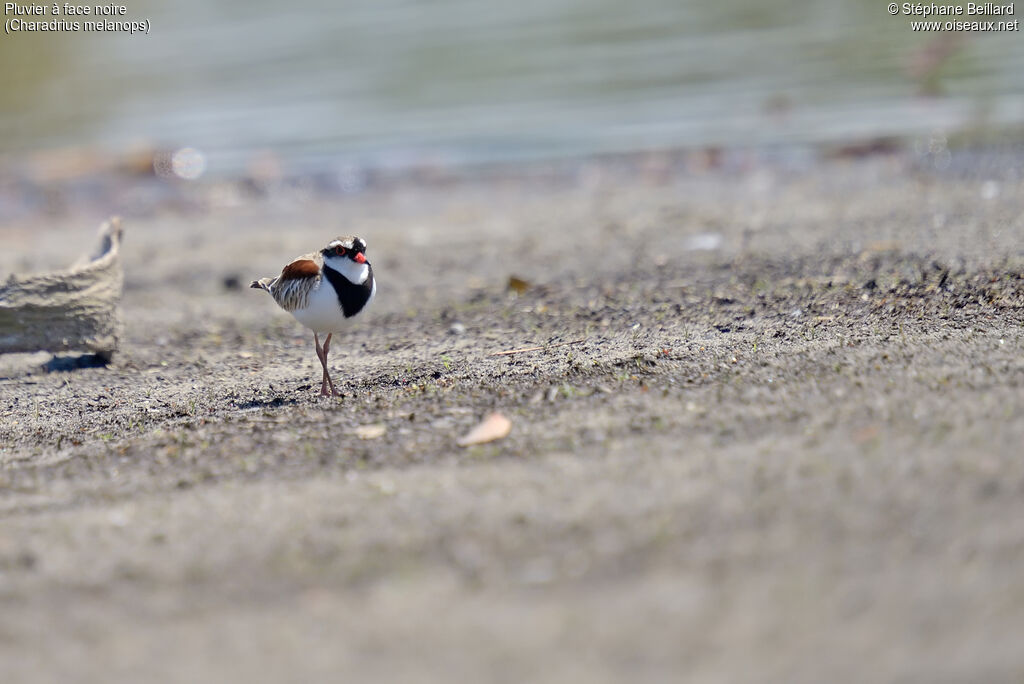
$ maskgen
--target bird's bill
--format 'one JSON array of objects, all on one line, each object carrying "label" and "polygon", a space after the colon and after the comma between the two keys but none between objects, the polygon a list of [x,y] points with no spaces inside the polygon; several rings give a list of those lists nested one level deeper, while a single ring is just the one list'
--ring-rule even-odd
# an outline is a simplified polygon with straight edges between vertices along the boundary
[{"label": "bird's bill", "polygon": [[353,258],[357,263],[362,264],[366,262],[366,258],[364,254],[358,251]]}]

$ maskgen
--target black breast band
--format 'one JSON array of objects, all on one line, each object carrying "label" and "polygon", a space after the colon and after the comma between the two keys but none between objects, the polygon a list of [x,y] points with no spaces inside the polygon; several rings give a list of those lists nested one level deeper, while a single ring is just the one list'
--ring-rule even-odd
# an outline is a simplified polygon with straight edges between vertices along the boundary
[{"label": "black breast band", "polygon": [[340,273],[325,264],[323,268],[323,272],[337,293],[338,300],[344,315],[347,318],[353,317],[363,309],[370,298],[373,285],[373,276],[372,267],[368,266],[369,271],[366,280],[361,284],[353,283]]}]

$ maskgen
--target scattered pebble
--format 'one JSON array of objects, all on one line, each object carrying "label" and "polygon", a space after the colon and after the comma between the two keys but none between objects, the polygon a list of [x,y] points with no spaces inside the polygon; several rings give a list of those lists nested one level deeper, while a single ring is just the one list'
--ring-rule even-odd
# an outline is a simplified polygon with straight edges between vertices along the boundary
[{"label": "scattered pebble", "polygon": [[999,195],[1000,187],[996,181],[990,180],[983,183],[981,189],[981,197],[986,200],[991,200],[995,198]]},{"label": "scattered pebble", "polygon": [[355,433],[358,438],[362,440],[370,440],[377,439],[384,436],[386,433],[386,426],[381,423],[374,423],[376,424],[371,424],[359,426],[355,429]]},{"label": "scattered pebble", "polygon": [[389,496],[395,494],[397,490],[396,484],[391,479],[384,477],[379,477],[371,480],[369,484],[381,493]]},{"label": "scattered pebble", "polygon": [[724,240],[723,236],[718,233],[700,233],[689,237],[686,241],[684,248],[689,251],[712,251],[720,248]]},{"label": "scattered pebble", "polygon": [[532,287],[532,285],[529,281],[511,274],[508,280],[507,287],[518,294],[522,294]]}]

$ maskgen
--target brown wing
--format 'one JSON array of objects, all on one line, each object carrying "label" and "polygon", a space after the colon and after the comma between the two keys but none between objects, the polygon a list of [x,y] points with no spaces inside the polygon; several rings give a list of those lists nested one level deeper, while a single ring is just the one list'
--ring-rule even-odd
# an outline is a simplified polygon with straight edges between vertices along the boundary
[{"label": "brown wing", "polygon": [[298,258],[287,265],[282,271],[279,281],[284,281],[310,278],[314,278],[320,274],[320,266],[317,261],[307,256]]}]

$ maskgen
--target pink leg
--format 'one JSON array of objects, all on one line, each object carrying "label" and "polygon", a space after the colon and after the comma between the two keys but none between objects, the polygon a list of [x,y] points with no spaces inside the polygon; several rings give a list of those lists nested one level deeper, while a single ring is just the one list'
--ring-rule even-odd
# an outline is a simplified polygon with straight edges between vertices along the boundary
[{"label": "pink leg", "polygon": [[[330,388],[331,395],[336,396],[342,396],[342,394],[336,390],[330,377],[327,367],[327,360],[331,338],[333,333],[328,333],[323,344],[323,354],[324,376],[325,381]],[[322,388],[322,394],[327,395],[326,390]]]},{"label": "pink leg", "polygon": [[322,349],[318,338],[318,334],[314,331],[314,337],[317,356],[322,365],[323,371],[323,377],[320,395],[323,396],[330,396],[327,390],[329,378],[327,367],[327,361],[326,348],[329,344],[330,335],[328,335],[328,341]]}]

